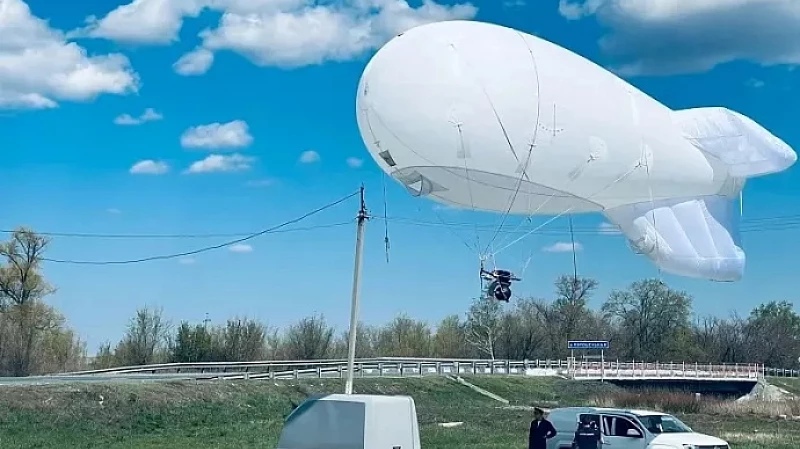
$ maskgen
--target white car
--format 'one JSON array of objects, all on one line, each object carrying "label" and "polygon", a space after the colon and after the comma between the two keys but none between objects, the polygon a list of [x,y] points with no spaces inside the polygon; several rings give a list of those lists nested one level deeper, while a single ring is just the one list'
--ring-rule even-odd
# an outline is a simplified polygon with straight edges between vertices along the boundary
[{"label": "white car", "polygon": [[586,407],[554,408],[549,414],[548,419],[556,429],[557,435],[548,441],[547,449],[571,449],[575,431],[583,416],[588,415],[590,419],[600,425],[603,440],[602,449],[730,449],[727,442],[715,437],[695,432],[687,425],[672,415],[649,411]]}]

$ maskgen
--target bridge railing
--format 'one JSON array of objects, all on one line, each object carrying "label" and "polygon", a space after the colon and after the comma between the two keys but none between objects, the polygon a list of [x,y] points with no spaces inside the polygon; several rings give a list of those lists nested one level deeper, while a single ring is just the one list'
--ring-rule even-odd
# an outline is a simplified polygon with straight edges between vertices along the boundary
[{"label": "bridge railing", "polygon": [[[578,379],[637,379],[700,379],[739,380],[758,379],[766,373],[763,366],[755,364],[743,364],[721,365],[692,363],[629,362],[607,361],[603,363],[570,359],[564,360],[526,360],[522,361],[474,359],[387,358],[358,359],[354,367],[356,375],[362,377],[388,376],[395,377],[475,374],[498,375],[560,376]],[[127,376],[177,374],[199,379],[210,378],[260,378],[343,377],[347,370],[345,360],[333,359],[329,360],[289,360],[244,362],[174,363],[121,367],[61,374],[60,376],[94,376],[123,375]]]},{"label": "bridge railing", "polygon": [[570,377],[577,378],[654,379],[704,379],[727,380],[756,380],[763,377],[764,370],[762,366],[757,364],[717,364],[661,362],[589,362],[577,361],[570,370]]}]

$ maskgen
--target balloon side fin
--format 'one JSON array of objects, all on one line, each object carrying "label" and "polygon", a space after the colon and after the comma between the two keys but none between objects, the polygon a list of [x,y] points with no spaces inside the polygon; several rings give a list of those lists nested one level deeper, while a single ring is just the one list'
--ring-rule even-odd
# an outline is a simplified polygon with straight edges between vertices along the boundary
[{"label": "balloon side fin", "polygon": [[635,252],[645,255],[665,272],[682,276],[724,282],[738,281],[742,278],[745,265],[745,254],[740,245],[738,226],[739,220],[737,199],[732,199],[722,196],[708,196],[702,198],[645,202],[608,209],[604,213],[608,219],[620,229]]},{"label": "balloon side fin", "polygon": [[785,171],[797,161],[797,154],[790,146],[748,117],[725,108],[717,107],[715,108],[698,108],[674,111],[672,112],[673,121],[683,133],[685,138],[707,155],[720,160],[728,166],[731,176],[745,178],[762,176]]}]

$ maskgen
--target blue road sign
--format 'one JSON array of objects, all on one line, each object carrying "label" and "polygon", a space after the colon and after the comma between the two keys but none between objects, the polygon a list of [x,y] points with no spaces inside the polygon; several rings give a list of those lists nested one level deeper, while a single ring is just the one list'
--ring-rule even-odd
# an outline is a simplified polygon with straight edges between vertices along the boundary
[{"label": "blue road sign", "polygon": [[580,349],[609,349],[610,345],[608,341],[569,341],[568,344],[569,349],[573,350]]}]

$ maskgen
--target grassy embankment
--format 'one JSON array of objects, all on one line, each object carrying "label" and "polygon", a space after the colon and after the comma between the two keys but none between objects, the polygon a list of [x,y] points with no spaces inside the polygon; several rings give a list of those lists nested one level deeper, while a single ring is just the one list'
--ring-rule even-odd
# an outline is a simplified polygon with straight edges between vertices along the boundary
[{"label": "grassy embankment", "polygon": [[[344,386],[340,380],[275,382],[259,381],[201,383],[98,384],[0,387],[0,449],[50,449],[87,448],[128,449],[275,448],[284,417],[309,394],[320,392],[341,392]],[[409,394],[416,399],[424,447],[430,449],[507,449],[524,447],[530,411],[521,406],[539,405],[549,407],[568,405],[594,404],[667,409],[676,413],[697,430],[727,439],[735,449],[795,449],[800,446],[800,421],[775,417],[796,404],[772,405],[758,404],[736,405],[708,400],[698,403],[691,395],[658,393],[640,394],[624,391],[607,384],[573,382],[553,378],[471,377],[468,381],[512,401],[506,406],[445,378],[403,379],[357,379],[356,389],[358,393]],[[800,382],[780,381],[782,387],[793,392],[800,392]],[[464,421],[463,427],[440,428],[438,422]]]}]

